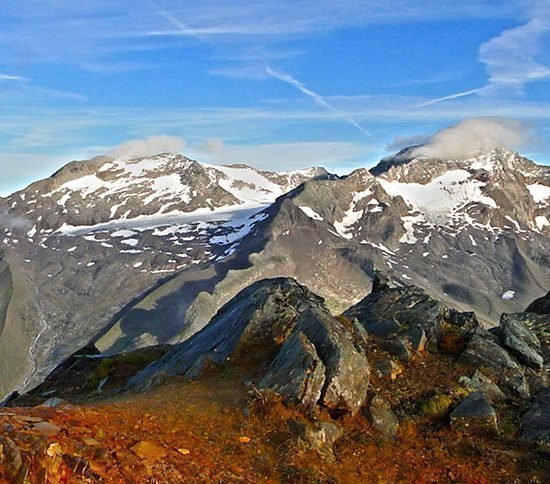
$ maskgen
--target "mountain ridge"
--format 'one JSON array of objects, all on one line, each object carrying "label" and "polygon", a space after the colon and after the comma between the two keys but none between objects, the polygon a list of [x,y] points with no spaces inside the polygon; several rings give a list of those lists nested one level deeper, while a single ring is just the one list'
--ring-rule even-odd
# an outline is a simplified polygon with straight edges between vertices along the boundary
[{"label": "mountain ridge", "polygon": [[[462,310],[476,308],[482,320],[494,321],[503,309],[514,311],[545,290],[548,271],[547,225],[537,226],[536,217],[547,220],[549,210],[544,198],[536,200],[527,185],[548,186],[548,169],[520,159],[519,155],[495,151],[494,160],[506,168],[496,172],[495,187],[483,168],[485,158],[467,169],[456,161],[441,162],[421,160],[389,169],[387,174],[376,177],[366,169],[358,169],[346,177],[335,177],[322,170],[277,175],[237,165],[213,168],[174,154],[115,163],[103,157],[91,162],[105,183],[88,194],[93,184],[75,183],[74,172],[83,165],[71,163],[56,174],[73,178],[57,179],[57,187],[43,181],[0,201],[8,217],[34,219],[31,227],[4,229],[5,260],[15,273],[15,294],[7,308],[11,323],[12,339],[39,351],[34,357],[41,372],[31,379],[38,382],[56,363],[93,339],[105,351],[120,351],[185,339],[204,326],[220,306],[248,284],[267,277],[292,276],[325,298],[330,308],[339,313],[368,294],[375,268],[387,271],[407,282],[412,282]],[[199,178],[221,195],[207,207],[208,191],[204,190],[184,207],[179,189],[155,192],[151,187],[155,179],[170,175],[179,162],[199,172]],[[427,219],[414,191],[419,187],[447,200],[441,222]],[[511,173],[504,155],[534,168],[527,176]],[[145,178],[132,175],[129,186],[111,186],[129,174],[120,164],[128,164],[132,173],[147,172]],[[85,211],[96,212],[96,204],[86,201],[89,195],[94,200],[109,200],[95,220]],[[134,212],[116,208],[127,187]],[[38,333],[31,320],[44,315],[49,322]],[[18,317],[23,334],[12,334]],[[227,200],[238,200],[229,210],[222,210]],[[91,205],[77,214],[81,201]],[[138,214],[142,207],[152,210],[149,215]],[[47,214],[46,207],[55,207],[55,215]],[[229,176],[244,172],[244,180]],[[35,193],[42,182],[46,192]],[[155,159],[169,171],[151,163]],[[190,183],[199,183],[189,174]]]}]

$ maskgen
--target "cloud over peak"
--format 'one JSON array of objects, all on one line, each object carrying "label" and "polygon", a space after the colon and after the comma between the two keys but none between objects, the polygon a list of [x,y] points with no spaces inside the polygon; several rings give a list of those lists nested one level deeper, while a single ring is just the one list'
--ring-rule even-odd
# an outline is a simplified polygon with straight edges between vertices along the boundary
[{"label": "cloud over peak", "polygon": [[501,147],[517,150],[525,146],[533,140],[532,127],[528,123],[510,118],[470,118],[436,132],[425,144],[414,149],[413,156],[418,157],[426,157],[444,159],[464,159],[480,152],[486,152]]},{"label": "cloud over peak", "polygon": [[157,155],[155,154],[170,152],[179,152],[186,146],[186,141],[180,137],[161,135],[149,137],[142,139],[136,139],[125,142],[115,147],[108,151],[107,155],[114,158],[123,159],[129,159]]}]

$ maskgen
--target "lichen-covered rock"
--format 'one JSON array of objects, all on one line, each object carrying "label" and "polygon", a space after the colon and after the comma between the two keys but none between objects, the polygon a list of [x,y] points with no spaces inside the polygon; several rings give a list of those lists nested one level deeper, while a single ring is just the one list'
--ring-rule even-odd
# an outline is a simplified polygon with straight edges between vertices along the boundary
[{"label": "lichen-covered rock", "polygon": [[392,440],[395,439],[399,425],[399,421],[388,402],[380,396],[376,395],[372,399],[367,406],[363,408],[363,412],[375,430],[381,433],[385,437]]},{"label": "lichen-covered rock", "polygon": [[479,325],[474,313],[462,313],[448,307],[444,304],[430,296],[418,287],[401,285],[394,281],[390,284],[391,280],[378,274],[373,284],[373,291],[358,303],[347,310],[344,315],[349,318],[357,318],[365,327],[368,333],[382,339],[394,338],[401,336],[409,338],[416,352],[425,350],[436,351],[440,340],[448,331],[467,341]]},{"label": "lichen-covered rock", "polygon": [[421,401],[419,407],[420,411],[426,416],[439,418],[445,416],[448,412],[453,403],[453,399],[448,395],[438,394],[428,399]]},{"label": "lichen-covered rock", "polygon": [[467,396],[450,415],[450,420],[452,428],[461,431],[471,433],[482,434],[487,432],[494,433],[498,433],[498,428],[496,412],[482,392],[474,392]]},{"label": "lichen-covered rock", "polygon": [[461,363],[474,365],[481,368],[488,368],[495,377],[503,389],[507,390],[515,396],[522,398],[529,398],[530,394],[526,378],[520,366],[505,349],[492,341],[483,337],[476,333],[470,341],[466,349],[462,354],[459,359]]},{"label": "lichen-covered rock", "polygon": [[522,430],[520,436],[522,440],[539,444],[546,446],[550,446],[550,388],[546,388],[535,397],[529,409],[523,417],[521,423]]},{"label": "lichen-covered rock", "polygon": [[295,332],[286,340],[278,354],[271,364],[266,374],[258,385],[260,389],[269,389],[280,395],[286,400],[301,404],[311,409],[318,403],[325,381],[325,367],[317,354],[315,347],[302,332]]},{"label": "lichen-covered rock", "polygon": [[523,321],[514,314],[503,314],[501,318],[500,327],[500,332],[502,344],[513,352],[521,362],[536,369],[541,369],[544,362],[543,358],[540,353],[541,345],[537,337],[527,326]]}]

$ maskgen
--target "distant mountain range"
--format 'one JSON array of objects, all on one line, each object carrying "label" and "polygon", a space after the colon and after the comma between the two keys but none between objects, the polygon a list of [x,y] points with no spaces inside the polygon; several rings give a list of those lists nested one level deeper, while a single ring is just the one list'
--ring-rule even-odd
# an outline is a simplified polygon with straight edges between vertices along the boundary
[{"label": "distant mountain range", "polygon": [[464,160],[444,160],[412,157],[413,150],[406,149],[369,170],[359,169],[342,178],[318,168],[281,173],[262,171],[243,165],[211,166],[172,153],[131,160],[116,160],[104,157],[72,162],[50,177],[0,200],[0,229],[3,233],[0,266],[0,309],[2,365],[0,369],[0,394],[35,386],[62,360],[91,341],[103,352],[115,353],[160,343],[184,341],[206,325],[222,305],[253,282],[270,277],[291,276],[324,298],[329,309],[338,314],[368,295],[376,269],[399,281],[414,284],[458,310],[473,310],[486,325],[496,324],[501,312],[518,312],[548,290],[550,269],[550,170],[506,149],[498,149]]}]

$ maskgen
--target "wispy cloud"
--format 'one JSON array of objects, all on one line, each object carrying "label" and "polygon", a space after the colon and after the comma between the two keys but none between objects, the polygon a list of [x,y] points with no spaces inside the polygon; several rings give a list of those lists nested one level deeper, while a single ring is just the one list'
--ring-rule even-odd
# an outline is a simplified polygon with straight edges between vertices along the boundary
[{"label": "wispy cloud", "polygon": [[480,61],[485,64],[489,75],[489,82],[496,86],[520,89],[527,83],[550,78],[550,67],[541,63],[536,58],[542,51],[544,45],[548,45],[550,30],[550,2],[543,0],[535,2],[532,9],[531,18],[527,23],[511,29],[506,30],[499,35],[491,39],[480,47]]},{"label": "wispy cloud", "polygon": [[310,89],[304,84],[293,77],[289,74],[277,71],[266,65],[266,72],[271,76],[294,87],[303,94],[313,100],[314,103],[327,110],[339,114],[342,118],[345,121],[356,128],[364,134],[368,136],[372,136],[370,132],[364,128],[347,113],[327,102],[321,95]]},{"label": "wispy cloud", "polygon": [[15,75],[11,75],[2,73],[0,73],[0,81],[12,81],[23,82],[27,82],[27,79],[23,77]]}]

